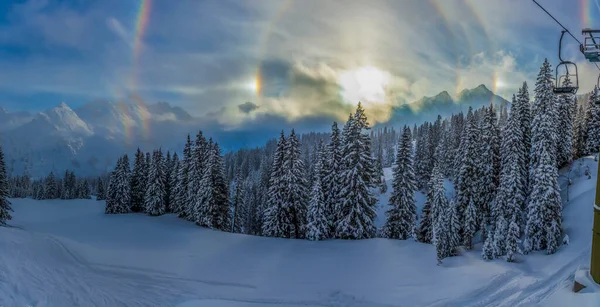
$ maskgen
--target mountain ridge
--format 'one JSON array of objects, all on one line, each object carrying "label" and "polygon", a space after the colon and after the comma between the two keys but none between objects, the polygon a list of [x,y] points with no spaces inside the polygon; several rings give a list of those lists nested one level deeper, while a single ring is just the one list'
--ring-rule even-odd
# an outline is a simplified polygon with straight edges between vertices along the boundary
[{"label": "mountain ridge", "polygon": [[[64,101],[54,107],[36,114],[29,115],[30,119],[24,115],[29,113],[9,112],[0,108],[0,119],[4,118],[13,125],[4,129],[0,126],[3,136],[0,140],[5,150],[9,172],[14,173],[28,172],[31,176],[43,176],[51,171],[62,172],[66,169],[70,169],[81,175],[96,175],[110,170],[118,157],[124,153],[131,153],[137,148],[147,151],[160,147],[164,150],[180,151],[187,134],[195,134],[198,130],[202,130],[221,144],[224,151],[236,150],[242,147],[261,146],[274,137],[279,130],[287,125],[294,125],[298,133],[311,132],[326,132],[332,120],[325,117],[308,118],[290,123],[286,118],[280,118],[275,115],[266,115],[253,124],[229,130],[211,117],[194,117],[182,108],[165,102],[147,104],[138,99],[128,101],[114,102],[106,100],[94,100],[72,110]],[[443,91],[434,96],[422,98],[416,101],[393,108],[390,120],[374,125],[376,127],[412,124],[435,120],[438,114],[445,116],[462,111],[470,107],[476,108],[489,103],[508,105],[508,100],[494,94],[484,84],[475,88],[462,90],[456,97],[452,97],[447,91]]]}]

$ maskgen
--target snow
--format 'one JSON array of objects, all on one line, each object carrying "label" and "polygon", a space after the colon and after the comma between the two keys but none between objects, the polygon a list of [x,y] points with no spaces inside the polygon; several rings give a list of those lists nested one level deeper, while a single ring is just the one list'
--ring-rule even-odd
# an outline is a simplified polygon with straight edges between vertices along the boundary
[{"label": "snow", "polygon": [[501,259],[486,262],[481,259],[481,244],[476,244],[473,251],[463,251],[461,256],[444,259],[443,265],[437,266],[434,246],[407,240],[374,239],[355,241],[336,240],[314,241],[256,237],[208,230],[170,215],[155,217],[139,214],[104,215],[104,201],[84,200],[49,200],[13,199],[14,218],[10,223],[13,227],[0,229],[0,300],[0,306],[249,306],[488,306],[598,306],[600,293],[592,291],[576,294],[571,293],[574,275],[578,268],[589,265],[592,215],[597,163],[587,157],[583,163],[590,165],[592,180],[582,175],[575,178],[569,192],[571,201],[564,206],[564,228],[570,239],[570,245],[564,246],[553,256],[538,252],[525,256],[518,255],[515,263],[508,263]]}]

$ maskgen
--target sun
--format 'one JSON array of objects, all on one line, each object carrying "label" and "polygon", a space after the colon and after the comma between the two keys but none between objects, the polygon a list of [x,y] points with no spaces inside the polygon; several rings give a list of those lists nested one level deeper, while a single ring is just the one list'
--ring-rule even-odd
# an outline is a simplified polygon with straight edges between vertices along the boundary
[{"label": "sun", "polygon": [[244,87],[254,93],[258,93],[260,89],[260,81],[258,77],[256,77],[252,80],[251,80],[244,84]]},{"label": "sun", "polygon": [[501,80],[497,79],[495,82],[495,87],[498,88],[502,88],[506,86],[506,84]]},{"label": "sun", "polygon": [[386,99],[386,89],[390,81],[390,74],[373,66],[364,66],[354,70],[344,71],[339,75],[338,82],[342,90],[341,95],[346,102],[354,104],[359,101],[377,103],[383,103]]}]

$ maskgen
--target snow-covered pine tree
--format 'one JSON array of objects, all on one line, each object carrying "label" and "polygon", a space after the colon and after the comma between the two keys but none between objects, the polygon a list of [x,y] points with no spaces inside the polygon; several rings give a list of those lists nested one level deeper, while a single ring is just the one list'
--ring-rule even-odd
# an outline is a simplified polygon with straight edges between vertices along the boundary
[{"label": "snow-covered pine tree", "polygon": [[81,180],[79,188],[79,193],[78,198],[83,199],[91,199],[91,192],[89,184],[87,179],[83,178],[85,179],[81,179]]},{"label": "snow-covered pine tree", "polygon": [[100,201],[101,200],[106,200],[105,181],[102,177],[99,177],[97,181],[97,183],[96,200]]},{"label": "snow-covered pine tree", "polygon": [[283,237],[286,230],[284,225],[289,223],[285,220],[287,216],[283,210],[283,204],[286,187],[282,179],[284,172],[283,166],[285,159],[285,149],[287,146],[287,142],[283,130],[281,132],[274,155],[273,162],[270,172],[271,174],[269,181],[267,204],[264,214],[262,228],[262,233],[264,236],[275,237]]},{"label": "snow-covered pine tree", "polygon": [[[557,139],[557,165],[560,167],[564,166],[571,162],[572,156],[573,134],[573,121],[574,117],[573,110],[573,105],[576,104],[576,98],[575,94],[570,94],[566,95],[562,95],[557,99],[558,105],[558,125],[557,129],[560,134],[560,138]],[[572,83],[568,75],[563,81],[563,86],[571,86]]]},{"label": "snow-covered pine tree", "polygon": [[424,205],[421,213],[419,225],[417,235],[417,241],[424,243],[432,243],[432,238],[433,234],[432,229],[433,226],[431,214],[431,202],[427,201]]},{"label": "snow-covered pine tree", "polygon": [[514,215],[509,225],[507,234],[506,239],[506,256],[507,256],[506,260],[509,262],[513,262],[515,256],[518,252],[518,245],[519,241],[520,233],[519,227],[516,221],[516,217]]},{"label": "snow-covered pine tree", "polygon": [[58,188],[56,178],[53,172],[49,172],[51,173],[46,177],[44,184],[44,199],[53,199],[58,198],[59,194],[58,193]]},{"label": "snow-covered pine tree", "polygon": [[122,156],[120,167],[117,172],[118,178],[116,188],[117,202],[120,209],[120,213],[126,213],[130,212],[131,205],[130,178],[131,173],[128,155],[126,154]]},{"label": "snow-covered pine tree", "polygon": [[585,111],[583,105],[578,105],[575,120],[573,136],[574,136],[573,145],[573,159],[577,159],[585,155],[586,151],[586,141],[585,137],[587,133],[586,129],[585,120]]},{"label": "snow-covered pine tree", "polygon": [[494,259],[500,257],[506,254],[506,247],[507,239],[506,235],[508,231],[507,225],[506,221],[501,214],[496,221],[496,226],[494,232],[493,243],[492,243]]},{"label": "snow-covered pine tree", "polygon": [[381,193],[385,193],[387,190],[387,186],[384,175],[383,168],[383,154],[382,143],[378,141],[378,150],[376,151],[375,164],[375,168],[376,172],[375,179],[376,184],[379,186],[380,192]]},{"label": "snow-covered pine tree", "polygon": [[132,172],[130,182],[131,188],[131,212],[139,212],[144,211],[144,202],[146,186],[146,180],[145,176],[146,170],[145,157],[143,152],[138,148],[135,154],[133,171]]},{"label": "snow-covered pine tree", "polygon": [[183,152],[183,156],[181,161],[180,166],[178,177],[177,199],[176,201],[177,205],[174,209],[178,214],[179,217],[183,218],[188,219],[187,213],[192,211],[186,208],[193,205],[187,202],[188,190],[189,174],[189,170],[191,165],[192,159],[191,152],[192,154],[192,145],[189,133],[187,136],[187,140],[184,146]]},{"label": "snow-covered pine tree", "polygon": [[[514,116],[516,116],[518,120],[517,121],[521,123],[521,129],[523,148],[521,161],[523,161],[521,165],[524,188],[526,194],[529,189],[529,173],[531,142],[531,133],[532,114],[528,86],[526,82],[524,82],[517,95],[517,109],[516,107]],[[511,109],[511,116],[513,116],[513,112]]]},{"label": "snow-covered pine tree", "polygon": [[201,225],[207,226],[209,225],[204,223],[201,219],[208,218],[208,212],[204,211],[205,207],[202,198],[203,189],[202,182],[204,174],[207,168],[206,165],[210,157],[210,148],[211,144],[209,144],[201,131],[199,131],[196,137],[194,145],[191,149],[191,158],[188,173],[187,199],[186,201],[187,205],[185,207],[186,211],[184,215],[187,216],[187,219]]},{"label": "snow-covered pine tree", "polygon": [[337,237],[344,239],[356,239],[371,238],[375,236],[376,230],[374,223],[376,216],[376,211],[377,199],[373,196],[372,191],[374,187],[374,181],[373,176],[375,173],[370,147],[370,138],[368,134],[363,134],[363,130],[370,129],[361,103],[359,102],[355,113],[350,123],[348,128],[344,127],[348,132],[344,135],[344,139],[342,159],[342,189],[340,195],[342,202],[340,210],[340,218],[337,225],[336,230]]},{"label": "snow-covered pine tree", "polygon": [[148,175],[147,187],[145,195],[145,212],[150,215],[155,216],[161,215],[165,213],[165,205],[164,201],[165,197],[165,190],[163,170],[163,161],[162,152],[158,149],[153,152],[151,164],[149,168]]},{"label": "snow-covered pine tree", "polygon": [[[513,108],[511,112],[502,134],[501,156],[502,160],[501,168],[500,183],[497,195],[496,194],[492,215],[493,219],[492,224],[493,228],[499,215],[503,215],[505,220],[515,216],[517,224],[523,227],[525,223],[522,211],[525,205],[525,200],[527,191],[525,186],[526,180],[523,165],[525,164],[524,157],[525,145],[523,141],[520,119],[520,108]],[[518,102],[513,95],[513,105],[518,105]]]},{"label": "snow-covered pine tree", "polygon": [[[309,240],[323,240],[328,238],[330,233],[329,225],[327,218],[325,203],[325,195],[321,180],[321,176],[317,175],[314,180],[309,202],[307,216],[306,238]],[[315,173],[320,174],[322,170],[322,166],[326,160],[325,151],[322,142],[318,145],[318,155],[315,167]]]},{"label": "snow-covered pine tree", "polygon": [[[555,246],[549,246],[548,242],[560,242],[562,234],[560,226],[562,214],[561,213],[562,208],[561,201],[557,179],[558,175],[556,167],[551,156],[543,145],[540,150],[539,163],[534,172],[535,177],[532,181],[532,191],[528,206],[528,219],[526,229],[526,233],[530,241],[533,250],[537,250],[548,249],[548,253],[552,253],[556,251]],[[554,241],[548,241],[551,235],[555,236]],[[552,229],[552,233],[548,232]]]},{"label": "snow-covered pine tree", "polygon": [[452,239],[450,235],[451,231],[450,226],[451,224],[449,211],[452,210],[448,201],[445,195],[445,190],[443,184],[443,177],[438,166],[435,166],[432,172],[432,176],[430,180],[432,182],[434,199],[432,203],[433,231],[433,236],[432,240],[436,250],[438,264],[441,264],[442,259],[451,256],[454,252],[451,243]]},{"label": "snow-covered pine tree", "polygon": [[127,171],[129,167],[127,155],[125,155],[118,159],[115,169],[111,173],[108,189],[107,189],[105,213],[108,214],[115,214],[128,213],[130,210],[130,185]]},{"label": "snow-covered pine tree", "polygon": [[499,130],[497,124],[496,111],[492,103],[490,106],[484,109],[485,113],[482,122],[480,132],[481,132],[480,139],[478,143],[478,147],[477,169],[479,173],[476,183],[477,208],[479,215],[478,220],[483,224],[479,227],[484,230],[490,219],[490,206],[494,199],[498,190],[500,170],[500,141]]},{"label": "snow-covered pine tree", "polygon": [[301,147],[300,142],[293,128],[286,142],[285,157],[283,165],[284,173],[283,180],[287,188],[284,198],[284,204],[283,208],[288,215],[288,220],[292,223],[285,229],[289,229],[289,233],[285,234],[286,237],[293,238],[303,238],[306,224],[307,206],[308,195],[306,191],[306,181],[304,171],[305,166],[301,158]]},{"label": "snow-covered pine tree", "polygon": [[382,230],[382,235],[387,238],[406,240],[412,237],[416,226],[416,206],[414,194],[417,189],[415,179],[412,156],[413,152],[410,129],[405,125],[397,151],[396,158],[396,164],[393,170],[392,192],[389,201],[391,207],[386,213],[387,219]]},{"label": "snow-covered pine tree", "polygon": [[463,227],[463,245],[468,249],[472,249],[472,241],[478,228],[478,224],[477,217],[478,217],[477,208],[473,199],[471,198],[464,212]]},{"label": "snow-covered pine tree", "polygon": [[247,231],[245,226],[245,222],[247,218],[248,213],[248,209],[246,201],[247,199],[247,193],[245,189],[245,185],[242,178],[241,172],[238,170],[235,177],[234,184],[235,185],[232,200],[232,210],[233,214],[232,223],[232,231],[235,233],[246,233]]},{"label": "snow-covered pine tree", "polygon": [[556,105],[555,95],[552,91],[553,85],[552,69],[546,59],[541,69],[536,84],[535,93],[536,97],[533,110],[532,133],[532,146],[530,160],[530,194],[528,206],[528,217],[525,231],[533,250],[539,250],[547,248],[547,233],[554,220],[559,230],[554,233],[557,242],[560,242],[561,235],[560,226],[562,206],[558,183],[558,171],[556,161],[556,141],[558,137],[556,129],[557,124]]},{"label": "snow-covered pine tree", "polygon": [[460,234],[461,230],[461,226],[459,218],[458,209],[457,204],[453,200],[449,200],[449,205],[448,203],[449,208],[447,212],[449,221],[448,231],[449,241],[449,255],[454,256],[458,255],[458,249],[461,244],[461,236]]},{"label": "snow-covered pine tree", "polygon": [[179,189],[182,187],[179,183],[180,177],[179,179],[180,167],[180,161],[176,152],[173,155],[170,172],[170,185],[172,188],[171,192],[169,196],[170,197],[169,202],[171,206],[171,212],[176,213],[180,213],[179,209],[182,205],[178,203],[179,198],[177,197],[180,193]]},{"label": "snow-covered pine tree", "polygon": [[210,139],[208,145],[208,151],[207,155],[208,159],[204,165],[203,175],[200,183],[201,189],[199,195],[199,205],[195,210],[196,217],[195,218],[196,223],[202,226],[225,231],[229,231],[230,229],[228,190],[219,145]]},{"label": "snow-covered pine tree", "polygon": [[4,154],[2,149],[0,146],[0,225],[6,225],[8,220],[11,220],[12,218],[9,212],[12,211],[11,203],[8,199],[8,190],[9,188],[7,171],[6,170],[6,164],[4,158]]},{"label": "snow-covered pine tree", "polygon": [[336,121],[332,125],[331,137],[327,149],[327,159],[323,165],[325,176],[322,183],[325,200],[325,210],[330,231],[328,237],[333,237],[335,234],[335,229],[337,222],[339,209],[341,203],[339,197],[341,186],[341,169],[342,159],[340,131]]},{"label": "snow-covered pine tree", "polygon": [[600,105],[598,105],[600,98],[599,99],[598,88],[595,88],[592,95],[591,94],[587,108],[585,124],[586,128],[586,150],[587,154],[597,154],[600,150]]},{"label": "snow-covered pine tree", "polygon": [[494,236],[495,235],[493,231],[487,233],[487,237],[485,239],[484,244],[482,250],[482,258],[485,260],[491,260],[495,258],[494,250],[493,246]]},{"label": "snow-covered pine tree", "polygon": [[171,207],[170,201],[171,189],[172,191],[171,184],[171,175],[172,165],[173,161],[172,160],[170,151],[166,151],[168,152],[163,160],[163,169],[165,188],[165,201],[164,199],[165,207],[165,212],[168,213],[173,212],[173,209]]},{"label": "snow-covered pine tree", "polygon": [[465,222],[466,210],[472,200],[474,201],[474,183],[477,179],[476,158],[477,153],[476,148],[477,139],[476,134],[476,124],[472,108],[469,106],[466,122],[461,138],[461,151],[459,156],[461,161],[456,183],[456,190],[457,204],[459,208],[459,216],[463,230],[463,243],[470,245],[470,237],[465,236],[466,233],[464,227],[474,221]]}]

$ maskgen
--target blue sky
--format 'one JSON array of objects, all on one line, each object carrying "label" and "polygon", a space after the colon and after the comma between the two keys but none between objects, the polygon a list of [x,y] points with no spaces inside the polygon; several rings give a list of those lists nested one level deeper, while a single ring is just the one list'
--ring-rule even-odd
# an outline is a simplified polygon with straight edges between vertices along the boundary
[{"label": "blue sky", "polygon": [[[483,83],[507,98],[524,80],[532,83],[545,56],[556,66],[560,28],[531,1],[519,0],[371,0],[145,0],[26,0],[14,1],[0,1],[0,105],[10,110],[42,110],[64,101],[74,108],[94,99],[123,100],[135,93],[148,102],[165,101],[182,107],[197,116],[211,114],[224,123],[237,125],[258,114],[275,114],[292,120],[312,116],[331,116],[343,119],[357,99],[368,100],[375,118],[384,116],[391,106],[411,101],[446,90],[451,94]],[[600,11],[594,0],[573,1],[538,0],[578,37],[582,27],[600,27]],[[579,64],[581,91],[591,90],[599,72],[577,52],[577,43],[567,38],[565,57],[575,60]],[[136,31],[136,21],[143,2],[149,8],[148,23],[144,31]],[[134,54],[136,37],[140,38],[140,53]],[[254,86],[257,76],[260,81],[260,92]]]}]

